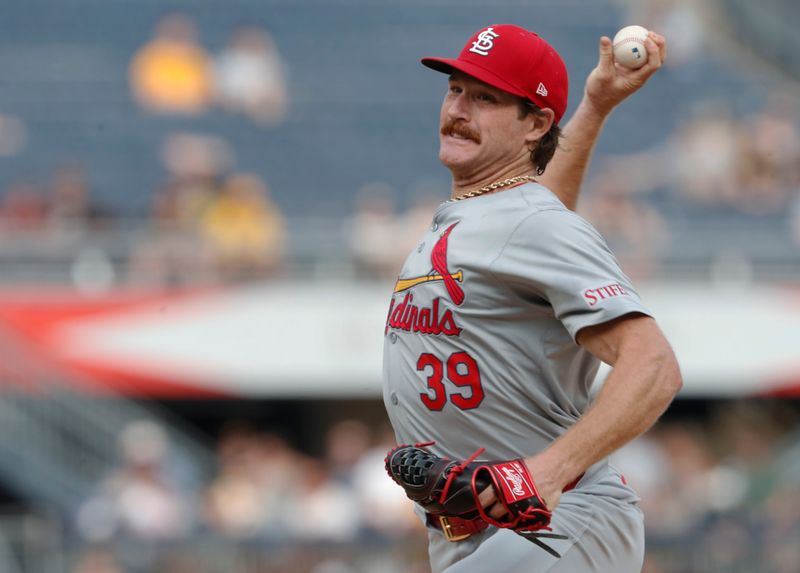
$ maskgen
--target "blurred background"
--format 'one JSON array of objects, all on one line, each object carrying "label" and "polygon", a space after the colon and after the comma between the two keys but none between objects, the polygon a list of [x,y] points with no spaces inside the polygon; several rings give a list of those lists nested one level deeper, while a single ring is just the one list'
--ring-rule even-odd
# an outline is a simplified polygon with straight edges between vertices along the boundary
[{"label": "blurred background", "polygon": [[648,532],[647,572],[800,572],[800,69],[797,3],[790,0],[541,0],[0,0],[0,571],[8,573],[427,573],[425,537],[402,493],[383,473],[382,458],[394,441],[379,397],[382,330],[395,273],[437,204],[449,197],[449,175],[437,162],[437,120],[445,79],[419,66],[423,55],[455,55],[472,32],[491,23],[511,22],[539,31],[564,57],[572,77],[571,110],[579,101],[585,77],[596,63],[598,38],[633,23],[657,30],[669,40],[669,64],[610,118],[596,154],[579,209],[605,235],[673,343],[684,370],[685,390],[654,429],[616,454],[615,460],[642,497]]}]

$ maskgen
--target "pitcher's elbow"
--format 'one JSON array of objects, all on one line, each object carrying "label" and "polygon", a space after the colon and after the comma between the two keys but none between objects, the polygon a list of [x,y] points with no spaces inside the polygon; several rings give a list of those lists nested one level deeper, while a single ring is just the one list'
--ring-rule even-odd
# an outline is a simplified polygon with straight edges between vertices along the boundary
[{"label": "pitcher's elbow", "polygon": [[663,367],[663,384],[665,393],[670,396],[670,400],[676,396],[683,387],[683,379],[678,362],[671,350],[664,358]]},{"label": "pitcher's elbow", "polygon": [[673,399],[683,387],[683,381],[678,362],[669,344],[664,341],[664,344],[657,348],[653,349],[650,360],[653,365],[657,390],[668,404]]}]

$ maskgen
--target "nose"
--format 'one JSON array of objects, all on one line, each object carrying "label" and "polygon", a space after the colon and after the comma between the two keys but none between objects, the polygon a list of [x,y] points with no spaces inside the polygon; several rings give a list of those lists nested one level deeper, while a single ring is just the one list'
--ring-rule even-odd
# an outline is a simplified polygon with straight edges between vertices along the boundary
[{"label": "nose", "polygon": [[467,121],[469,118],[468,100],[465,93],[463,92],[451,96],[448,103],[447,112],[448,117],[452,120],[458,119]]}]

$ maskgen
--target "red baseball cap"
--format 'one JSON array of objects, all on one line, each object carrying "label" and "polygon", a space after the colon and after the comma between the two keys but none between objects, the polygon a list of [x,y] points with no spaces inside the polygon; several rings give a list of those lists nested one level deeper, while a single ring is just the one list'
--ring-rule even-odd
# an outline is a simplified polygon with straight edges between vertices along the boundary
[{"label": "red baseball cap", "polygon": [[437,71],[449,74],[456,69],[501,90],[529,99],[539,107],[552,109],[555,114],[555,124],[559,122],[566,110],[568,94],[568,73],[562,58],[547,42],[535,33],[511,24],[496,24],[483,29],[472,36],[456,59],[440,58],[425,58],[421,60],[422,64]]}]

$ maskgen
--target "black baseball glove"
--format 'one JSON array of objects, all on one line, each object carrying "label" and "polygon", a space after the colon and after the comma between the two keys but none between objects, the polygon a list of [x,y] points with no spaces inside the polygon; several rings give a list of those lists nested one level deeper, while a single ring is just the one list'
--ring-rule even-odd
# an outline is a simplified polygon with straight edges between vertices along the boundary
[{"label": "black baseball glove", "polygon": [[[391,478],[404,489],[409,499],[419,504],[429,513],[471,519],[479,518],[496,527],[512,529],[519,533],[536,531],[548,527],[552,514],[539,494],[526,465],[522,459],[495,462],[487,461],[474,461],[484,450],[479,450],[464,462],[435,456],[426,447],[432,443],[421,443],[413,445],[401,445],[390,450],[385,459],[385,467]],[[506,510],[504,516],[497,518],[492,517],[479,501],[479,494],[488,487],[492,487],[498,501]]]}]

